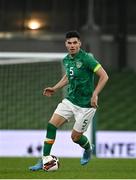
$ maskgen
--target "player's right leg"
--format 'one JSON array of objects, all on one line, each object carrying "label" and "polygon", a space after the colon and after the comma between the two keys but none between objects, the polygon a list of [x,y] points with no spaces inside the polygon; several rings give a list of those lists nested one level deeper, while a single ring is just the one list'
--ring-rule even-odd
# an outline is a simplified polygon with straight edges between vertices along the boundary
[{"label": "player's right leg", "polygon": [[[47,129],[46,139],[45,139],[44,143],[43,152],[43,156],[45,156],[49,155],[53,144],[54,144],[54,140],[55,142],[57,128],[61,126],[65,121],[65,119],[61,116],[57,114],[54,113],[51,119],[48,124]],[[40,159],[36,164],[30,167],[29,166],[29,170],[36,171],[41,170],[43,167],[42,159]]]}]

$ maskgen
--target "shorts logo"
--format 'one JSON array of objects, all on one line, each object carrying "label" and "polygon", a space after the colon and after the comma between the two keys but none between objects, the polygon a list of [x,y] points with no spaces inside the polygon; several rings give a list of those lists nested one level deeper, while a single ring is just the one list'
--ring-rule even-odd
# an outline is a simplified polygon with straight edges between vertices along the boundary
[{"label": "shorts logo", "polygon": [[79,68],[82,66],[82,62],[78,61],[76,63],[76,67]]}]

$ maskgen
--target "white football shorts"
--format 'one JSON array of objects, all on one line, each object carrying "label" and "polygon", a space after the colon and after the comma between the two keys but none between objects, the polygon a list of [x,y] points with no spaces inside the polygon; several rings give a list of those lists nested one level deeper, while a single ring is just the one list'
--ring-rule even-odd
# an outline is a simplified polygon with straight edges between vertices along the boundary
[{"label": "white football shorts", "polygon": [[95,114],[96,110],[95,108],[83,108],[73,104],[74,103],[72,103],[67,99],[63,99],[61,103],[59,103],[54,113],[55,113],[63,117],[67,120],[70,121],[73,116],[75,120],[75,123],[73,129],[77,131],[78,132],[85,132],[87,129],[90,123],[92,123],[93,118]]}]

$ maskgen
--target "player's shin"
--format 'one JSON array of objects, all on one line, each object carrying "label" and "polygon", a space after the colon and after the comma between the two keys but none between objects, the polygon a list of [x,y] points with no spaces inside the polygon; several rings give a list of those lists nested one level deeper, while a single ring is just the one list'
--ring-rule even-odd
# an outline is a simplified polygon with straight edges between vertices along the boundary
[{"label": "player's shin", "polygon": [[56,137],[56,133],[57,129],[53,124],[49,123],[48,122],[47,131],[46,138],[44,142],[43,155],[45,156],[49,155],[51,150],[52,146],[54,143]]},{"label": "player's shin", "polygon": [[83,135],[79,138],[79,140],[74,143],[76,143],[80,145],[81,147],[85,149],[85,150],[90,149],[90,144],[87,137]]}]

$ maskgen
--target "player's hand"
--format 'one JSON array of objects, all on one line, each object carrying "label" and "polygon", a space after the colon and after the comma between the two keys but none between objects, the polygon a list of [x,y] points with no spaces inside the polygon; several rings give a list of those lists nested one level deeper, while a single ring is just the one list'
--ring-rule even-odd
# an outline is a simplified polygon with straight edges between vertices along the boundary
[{"label": "player's hand", "polygon": [[55,92],[54,88],[50,87],[47,87],[49,88],[45,88],[43,91],[43,95],[45,96],[49,96],[48,97],[52,96]]},{"label": "player's hand", "polygon": [[91,99],[91,105],[93,108],[97,108],[98,106],[98,95],[93,95]]}]

